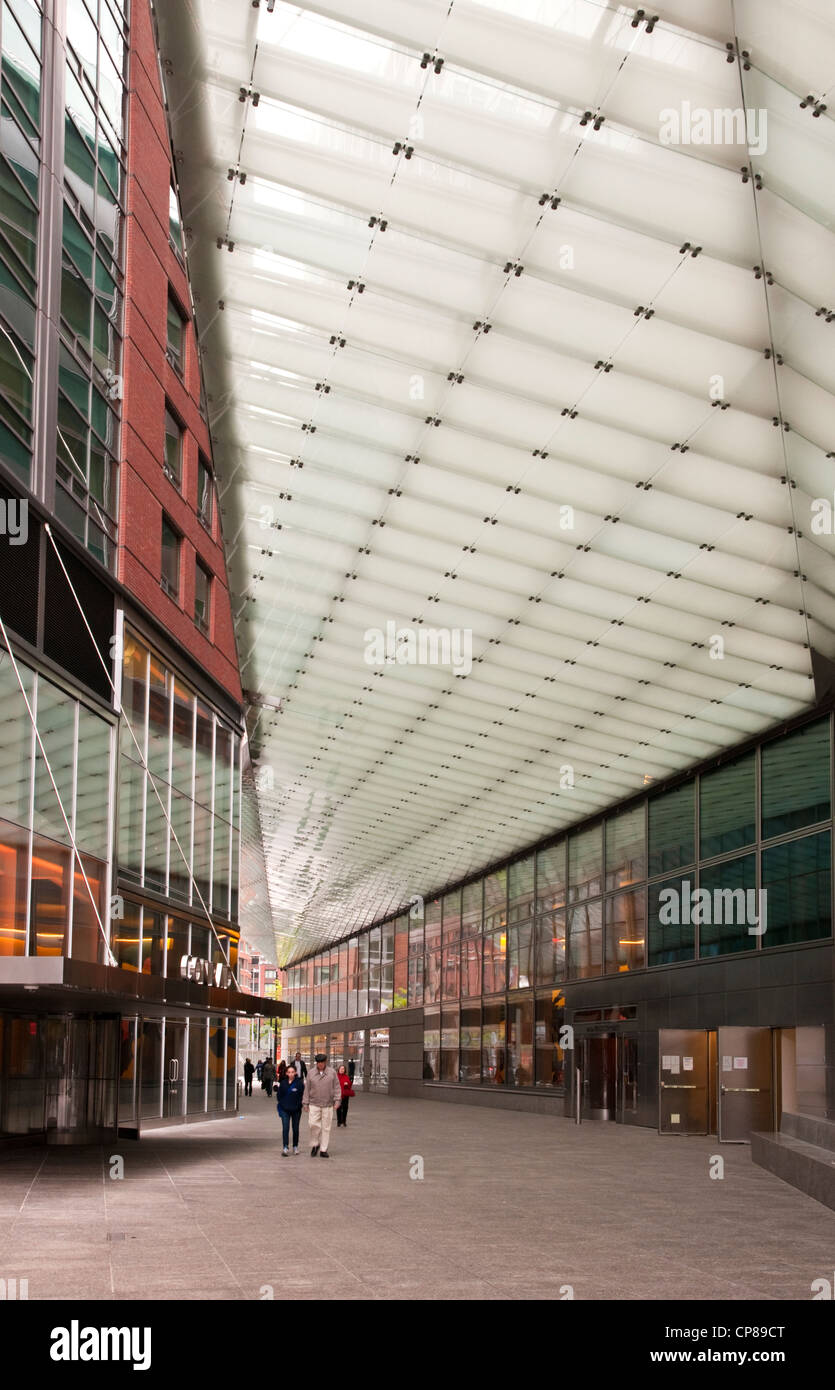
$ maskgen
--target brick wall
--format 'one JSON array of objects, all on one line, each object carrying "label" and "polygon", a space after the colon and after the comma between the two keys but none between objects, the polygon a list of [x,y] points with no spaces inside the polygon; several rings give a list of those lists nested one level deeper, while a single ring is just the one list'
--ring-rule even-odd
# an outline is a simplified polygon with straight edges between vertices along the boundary
[{"label": "brick wall", "polygon": [[[172,168],[155,42],[148,0],[136,0],[132,7],[127,198],[124,381],[118,576],[135,597],[164,624],[168,632],[237,701],[242,700],[233,622],[216,499],[210,535],[197,515],[198,457],[211,458],[208,427],[200,412],[200,380],[186,272],[169,240],[169,192]],[[163,509],[181,535],[180,594],[176,602],[161,589],[161,530]],[[162,472],[166,399],[184,427],[181,487],[177,488]],[[167,317],[169,288],[187,319],[184,370],[182,379],[166,357]],[[195,558],[197,554],[213,575],[209,637],[194,624]]]}]

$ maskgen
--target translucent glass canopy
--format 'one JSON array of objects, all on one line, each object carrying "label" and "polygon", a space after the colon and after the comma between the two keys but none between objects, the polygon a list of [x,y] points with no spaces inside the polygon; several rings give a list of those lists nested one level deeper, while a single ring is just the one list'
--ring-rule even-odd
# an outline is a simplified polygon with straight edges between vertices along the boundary
[{"label": "translucent glass canopy", "polygon": [[676,0],[654,26],[628,8],[581,0],[338,0],[320,6],[199,0],[189,10],[160,6],[158,20],[222,504],[272,917],[285,963],[813,705],[812,652],[835,659],[832,511],[835,480],[835,110],[821,109],[835,58],[835,14],[825,0]]}]

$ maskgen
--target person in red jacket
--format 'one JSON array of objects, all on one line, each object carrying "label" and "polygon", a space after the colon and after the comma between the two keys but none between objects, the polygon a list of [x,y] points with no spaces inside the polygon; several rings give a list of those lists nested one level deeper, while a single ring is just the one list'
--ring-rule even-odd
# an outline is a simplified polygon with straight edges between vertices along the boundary
[{"label": "person in red jacket", "polygon": [[337,1126],[347,1127],[347,1115],[350,1098],[355,1095],[351,1080],[344,1064],[340,1064],[337,1070],[337,1076],[340,1084],[342,1096],[341,1102],[337,1110]]}]

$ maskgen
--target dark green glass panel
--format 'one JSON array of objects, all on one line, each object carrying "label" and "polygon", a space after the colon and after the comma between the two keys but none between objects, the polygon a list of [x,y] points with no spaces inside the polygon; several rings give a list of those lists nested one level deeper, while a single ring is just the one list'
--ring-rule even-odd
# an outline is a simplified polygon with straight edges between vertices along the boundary
[{"label": "dark green glass panel", "polygon": [[753,752],[727,765],[702,776],[700,780],[700,857],[705,858],[739,849],[753,843],[755,838],[756,757]]},{"label": "dark green glass panel", "polygon": [[694,784],[692,780],[649,801],[649,876],[654,876],[693,862],[695,855],[694,805]]},{"label": "dark green glass panel", "polygon": [[695,931],[688,905],[688,896],[694,886],[694,874],[688,878],[673,878],[651,885],[648,891],[648,946],[647,963],[651,966],[693,959],[695,954]]},{"label": "dark green glass panel", "polygon": [[29,483],[31,476],[31,446],[27,448],[6,425],[0,417],[0,457],[13,471],[22,480]]},{"label": "dark green glass panel", "polygon": [[831,834],[827,831],[766,849],[762,854],[762,883],[766,896],[766,929],[761,940],[764,948],[829,936],[832,931],[831,908]]},{"label": "dark green glass panel", "polygon": [[756,857],[754,853],[701,870],[700,887],[701,904],[694,900],[690,909],[693,917],[699,917],[699,950],[700,958],[756,949],[759,932],[759,900],[756,891]]},{"label": "dark green glass panel", "polygon": [[93,250],[90,242],[79,223],[65,203],[63,211],[62,244],[65,250],[71,258],[75,265],[87,281],[91,281],[93,270]]},{"label": "dark green glass panel", "polygon": [[761,754],[762,802],[762,835],[765,839],[828,819],[830,815],[830,756],[829,719],[825,718],[800,728],[784,737],[763,746]]},{"label": "dark green glass panel", "polygon": [[74,335],[89,349],[90,345],[91,323],[92,293],[73,267],[65,263],[62,269],[61,315]]}]

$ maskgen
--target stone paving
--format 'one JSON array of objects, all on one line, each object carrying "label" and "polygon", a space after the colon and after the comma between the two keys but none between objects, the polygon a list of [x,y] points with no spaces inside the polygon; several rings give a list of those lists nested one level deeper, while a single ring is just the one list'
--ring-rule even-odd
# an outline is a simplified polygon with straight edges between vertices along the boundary
[{"label": "stone paving", "polygon": [[[834,1277],[835,1214],[752,1164],[747,1146],[719,1146],[714,1138],[661,1138],[652,1131],[471,1107],[366,1095],[352,1100],[348,1130],[333,1130],[330,1161],[311,1160],[303,1121],[301,1154],[283,1159],[274,1105],[258,1090],[243,1101],[241,1118],[150,1132],[140,1141],[100,1147],[11,1150],[0,1156],[0,1278],[29,1279],[29,1299],[229,1299],[436,1300],[565,1298],[589,1300],[715,1299],[810,1300],[812,1280]],[[710,1178],[710,1156],[719,1153],[724,1161],[724,1179]],[[124,1179],[110,1178],[110,1156],[124,1155]]]}]

